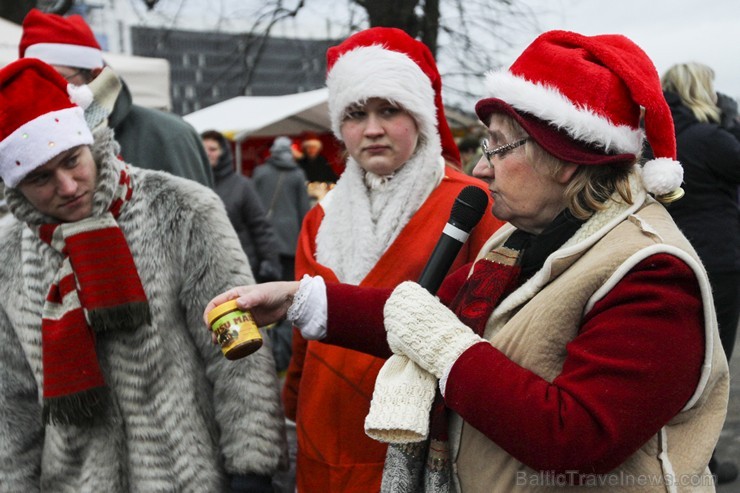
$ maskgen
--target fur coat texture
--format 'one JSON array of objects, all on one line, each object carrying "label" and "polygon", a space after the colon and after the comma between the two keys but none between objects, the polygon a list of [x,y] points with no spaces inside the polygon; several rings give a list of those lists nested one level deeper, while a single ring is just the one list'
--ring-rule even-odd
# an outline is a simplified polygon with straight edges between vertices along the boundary
[{"label": "fur coat texture", "polygon": [[[43,300],[63,257],[33,234],[26,223],[48,222],[15,190],[8,190],[9,208],[18,219],[0,232],[0,391],[0,492],[224,492],[229,475],[271,475],[278,467],[284,448],[283,420],[269,340],[258,352],[240,360],[228,361],[212,343],[202,318],[204,308],[212,297],[235,285],[253,283],[248,263],[218,197],[212,191],[192,181],[160,172],[129,168],[135,192],[117,220],[129,245],[151,308],[152,322],[128,333],[108,332],[97,335],[96,347],[98,359],[113,401],[98,424],[82,427],[51,425],[44,427],[41,420],[41,397],[43,388],[40,323]],[[101,213],[99,194],[104,194],[123,163],[115,158],[117,147],[110,130],[98,130],[93,151],[100,173],[93,214]]]}]

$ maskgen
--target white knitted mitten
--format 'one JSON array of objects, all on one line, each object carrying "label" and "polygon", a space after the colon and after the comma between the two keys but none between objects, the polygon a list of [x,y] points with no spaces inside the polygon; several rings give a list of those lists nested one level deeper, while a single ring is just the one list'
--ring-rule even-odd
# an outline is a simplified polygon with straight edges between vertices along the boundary
[{"label": "white knitted mitten", "polygon": [[413,282],[408,281],[398,285],[384,306],[384,321],[389,345],[394,354],[403,354],[439,379],[463,352],[475,344],[484,340],[465,325],[446,307],[435,297],[419,285]]},{"label": "white knitted mitten", "polygon": [[365,421],[365,432],[371,438],[384,443],[405,443],[421,441],[427,437],[429,429],[429,416],[437,385],[437,379],[403,355],[392,355],[384,364],[377,377],[369,412]]}]

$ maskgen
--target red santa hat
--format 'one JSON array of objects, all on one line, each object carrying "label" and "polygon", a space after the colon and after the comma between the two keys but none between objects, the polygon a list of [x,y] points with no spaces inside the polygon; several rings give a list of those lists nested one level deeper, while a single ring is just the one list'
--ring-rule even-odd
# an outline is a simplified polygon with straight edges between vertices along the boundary
[{"label": "red santa hat", "polygon": [[393,28],[375,27],[354,34],[338,45],[327,50],[327,84],[329,91],[329,112],[334,133],[341,140],[340,127],[346,108],[355,103],[362,102],[374,97],[390,100],[400,105],[415,118],[421,135],[440,143],[443,156],[454,163],[460,164],[459,152],[445,117],[441,91],[441,78],[432,55],[427,47],[401,30]]},{"label": "red santa hat", "polygon": [[59,154],[76,146],[93,144],[93,137],[85,121],[83,109],[78,104],[87,105],[93,100],[88,86],[72,86],[50,66],[36,59],[20,59],[0,69],[0,176],[8,187],[13,188],[30,172],[44,164]]},{"label": "red santa hat", "polygon": [[92,31],[81,16],[75,15],[64,17],[54,14],[44,13],[37,9],[32,9],[23,20],[23,31],[19,47],[19,58],[37,58],[51,65],[58,65],[88,69],[100,68],[104,66],[101,48]]},{"label": "red santa hat", "polygon": [[[640,152],[646,135],[655,157],[642,167],[642,178],[646,189],[657,196],[671,194],[678,191],[683,178],[683,168],[676,160],[676,141],[672,116],[662,93],[659,76],[652,62],[644,51],[626,37],[619,35],[586,36],[567,31],[550,31],[541,35],[530,44],[508,70],[492,72],[487,75],[486,88],[490,97],[478,102],[475,110],[485,124],[492,112],[504,112],[515,118],[533,139],[551,154],[565,161],[583,165],[632,165]],[[644,132],[639,123],[644,111]]]}]

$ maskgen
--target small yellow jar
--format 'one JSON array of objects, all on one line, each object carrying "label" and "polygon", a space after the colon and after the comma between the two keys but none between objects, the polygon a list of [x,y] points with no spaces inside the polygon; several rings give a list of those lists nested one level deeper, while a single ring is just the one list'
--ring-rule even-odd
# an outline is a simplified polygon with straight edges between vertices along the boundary
[{"label": "small yellow jar", "polygon": [[234,360],[244,357],[258,350],[263,344],[262,337],[257,326],[249,312],[239,309],[235,300],[231,300],[216,307],[209,312],[207,317],[210,328],[215,333],[224,355],[227,359]]}]

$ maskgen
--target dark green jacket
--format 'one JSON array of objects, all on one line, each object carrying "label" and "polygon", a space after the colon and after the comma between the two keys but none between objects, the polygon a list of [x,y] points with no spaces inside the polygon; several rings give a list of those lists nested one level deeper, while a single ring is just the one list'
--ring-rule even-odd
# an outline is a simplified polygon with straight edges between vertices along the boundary
[{"label": "dark green jacket", "polygon": [[109,126],[115,131],[115,139],[120,143],[122,156],[125,162],[141,168],[165,171],[177,176],[192,179],[213,189],[214,183],[210,166],[199,135],[190,125],[177,115],[133,104],[131,94],[124,82],[112,112],[109,116]]}]

